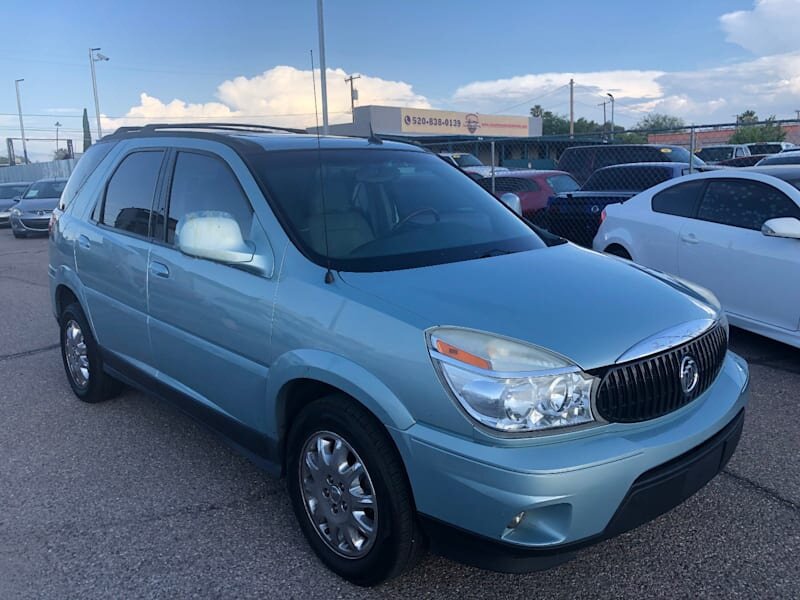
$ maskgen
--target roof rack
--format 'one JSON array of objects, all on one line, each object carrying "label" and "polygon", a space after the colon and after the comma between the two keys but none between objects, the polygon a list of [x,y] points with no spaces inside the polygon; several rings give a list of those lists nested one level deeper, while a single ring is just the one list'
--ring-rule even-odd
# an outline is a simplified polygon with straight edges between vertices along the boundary
[{"label": "roof rack", "polygon": [[109,137],[118,135],[154,133],[155,132],[175,130],[204,130],[238,132],[258,132],[262,133],[273,132],[304,134],[308,132],[302,129],[273,126],[253,124],[223,123],[180,123],[178,124],[149,124],[141,126],[132,126],[120,127]]}]

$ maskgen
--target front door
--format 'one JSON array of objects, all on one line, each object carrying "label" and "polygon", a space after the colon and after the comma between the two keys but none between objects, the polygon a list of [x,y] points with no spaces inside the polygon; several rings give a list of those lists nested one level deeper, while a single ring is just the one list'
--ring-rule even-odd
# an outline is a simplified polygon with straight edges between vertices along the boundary
[{"label": "front door", "polygon": [[240,182],[239,176],[249,177],[242,164],[238,176],[227,161],[218,155],[189,149],[176,151],[168,168],[171,181],[166,194],[166,226],[157,232],[149,263],[150,332],[159,375],[169,385],[250,428],[263,427],[275,282],[268,275],[245,271],[241,268],[183,254],[178,248],[181,222],[189,214],[207,211],[224,211],[235,218],[244,238],[255,245],[257,255],[272,252],[266,235]]}]

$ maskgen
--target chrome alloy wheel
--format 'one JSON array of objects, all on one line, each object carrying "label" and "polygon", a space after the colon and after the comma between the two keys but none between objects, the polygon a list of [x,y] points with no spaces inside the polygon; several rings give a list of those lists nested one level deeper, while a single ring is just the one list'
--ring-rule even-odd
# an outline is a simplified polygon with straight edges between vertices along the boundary
[{"label": "chrome alloy wheel", "polygon": [[313,433],[304,445],[299,467],[300,486],[306,513],[323,541],[337,554],[345,558],[357,559],[366,555],[375,543],[378,520],[378,510],[373,486],[370,476],[357,453],[341,436],[328,431]]},{"label": "chrome alloy wheel", "polygon": [[90,377],[89,361],[86,344],[83,333],[79,324],[74,320],[69,320],[64,331],[65,338],[64,351],[70,374],[75,384],[81,388],[87,388]]}]

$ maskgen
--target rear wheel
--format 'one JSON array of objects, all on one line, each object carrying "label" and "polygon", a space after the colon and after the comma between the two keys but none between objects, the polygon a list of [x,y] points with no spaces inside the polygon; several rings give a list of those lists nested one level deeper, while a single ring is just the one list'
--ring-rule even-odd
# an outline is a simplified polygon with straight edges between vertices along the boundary
[{"label": "rear wheel", "polygon": [[632,258],[625,248],[617,244],[614,244],[606,248],[605,253],[609,254],[623,258],[629,260],[633,259]]},{"label": "rear wheel", "polygon": [[311,403],[298,415],[290,431],[287,446],[287,481],[293,508],[305,536],[318,557],[334,572],[357,585],[374,585],[398,575],[414,564],[421,554],[423,544],[416,519],[411,492],[402,463],[391,440],[374,417],[344,394],[336,394]]},{"label": "rear wheel", "polygon": [[59,321],[62,359],[69,383],[76,396],[84,402],[95,403],[111,398],[120,392],[122,385],[104,371],[102,357],[87,320],[79,304],[73,302],[62,311]]}]

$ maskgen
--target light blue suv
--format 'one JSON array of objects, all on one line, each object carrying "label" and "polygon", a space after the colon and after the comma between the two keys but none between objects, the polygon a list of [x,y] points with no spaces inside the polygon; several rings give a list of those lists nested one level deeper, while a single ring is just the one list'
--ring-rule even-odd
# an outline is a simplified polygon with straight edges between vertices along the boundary
[{"label": "light blue suv", "polygon": [[51,220],[50,288],[68,381],[78,398],[93,403],[110,397],[125,383],[176,403],[214,428],[274,475],[284,476],[300,526],[320,559],[340,576],[363,586],[379,583],[411,566],[425,547],[474,565],[509,572],[533,570],[563,562],[579,548],[637,526],[680,504],[722,469],[738,444],[747,400],[748,370],[743,360],[727,350],[728,326],[717,302],[706,290],[621,260],[581,249],[531,226],[463,173],[421,148],[377,139],[322,138],[252,126],[197,125],[124,128],[93,146],[80,161]]}]

